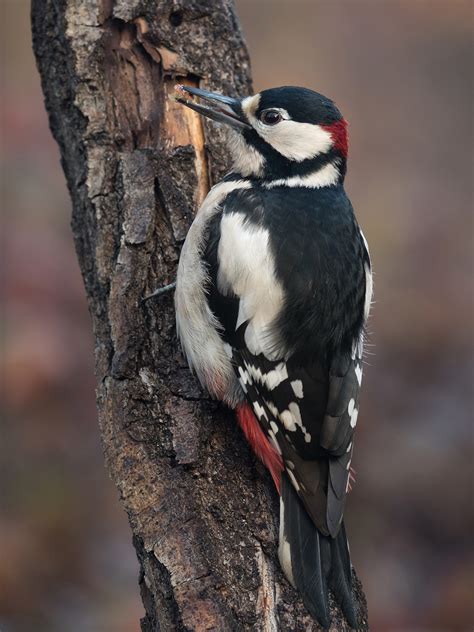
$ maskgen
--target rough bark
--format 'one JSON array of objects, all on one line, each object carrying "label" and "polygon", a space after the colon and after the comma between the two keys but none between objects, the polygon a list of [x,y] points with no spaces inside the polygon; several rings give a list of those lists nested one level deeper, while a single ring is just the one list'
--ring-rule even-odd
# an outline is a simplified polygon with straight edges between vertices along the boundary
[{"label": "rough bark", "polygon": [[[248,94],[251,88],[249,60],[232,3],[227,0],[32,0],[33,41],[53,134],[58,143],[73,205],[72,226],[95,335],[97,396],[101,434],[107,466],[129,517],[141,570],[139,581],[146,613],[141,623],[143,631],[199,630],[317,630],[295,593],[280,573],[276,555],[278,507],[271,481],[249,451],[229,411],[207,398],[187,369],[176,341],[172,295],[143,303],[143,296],[174,279],[180,248],[196,207],[212,183],[216,182],[229,166],[222,130],[167,99],[176,81],[207,87],[230,94]],[[356,580],[356,597],[360,606],[361,629],[367,629],[365,598]],[[337,608],[333,608],[334,630],[346,629]]]}]

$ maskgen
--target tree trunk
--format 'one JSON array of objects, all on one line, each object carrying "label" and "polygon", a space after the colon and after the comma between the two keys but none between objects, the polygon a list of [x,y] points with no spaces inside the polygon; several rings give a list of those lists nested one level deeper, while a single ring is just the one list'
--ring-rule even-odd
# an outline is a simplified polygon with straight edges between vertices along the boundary
[{"label": "tree trunk", "polygon": [[[278,504],[271,480],[249,451],[229,410],[207,398],[187,369],[176,340],[172,293],[151,301],[141,300],[151,291],[174,280],[180,248],[196,208],[211,185],[229,169],[223,131],[167,98],[177,81],[238,96],[251,93],[249,59],[232,2],[225,0],[32,0],[33,40],[52,131],[59,145],[73,206],[72,226],[95,335],[97,394],[101,434],[108,470],[120,493],[121,501],[129,517],[141,570],[139,581],[146,613],[141,623],[143,630],[289,631],[318,629],[281,573],[276,556]],[[365,600],[357,579],[354,586],[360,609],[361,629],[367,629]],[[347,630],[337,609],[333,607],[334,630]]]}]

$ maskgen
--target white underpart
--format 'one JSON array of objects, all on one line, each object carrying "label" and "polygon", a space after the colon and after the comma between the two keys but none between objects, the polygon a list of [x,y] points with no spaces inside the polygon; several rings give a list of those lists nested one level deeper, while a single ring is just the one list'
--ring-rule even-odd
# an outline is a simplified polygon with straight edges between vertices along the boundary
[{"label": "white underpart", "polygon": [[237,212],[223,216],[221,223],[221,236],[218,248],[218,288],[224,294],[235,294],[240,298],[238,324],[249,321],[245,331],[245,341],[249,351],[255,355],[262,353],[269,359],[275,359],[279,356],[278,343],[272,332],[272,325],[282,306],[283,300],[283,290],[280,283],[276,278],[270,247],[268,230],[245,222],[245,217]]},{"label": "white underpart", "polygon": [[185,356],[191,369],[195,371],[202,384],[214,395],[223,396],[229,404],[233,405],[239,401],[239,388],[229,356],[230,349],[226,348],[218,333],[219,323],[209,307],[205,292],[208,279],[207,271],[201,257],[201,251],[204,245],[208,223],[216,213],[220,212],[220,204],[232,190],[250,188],[250,182],[241,180],[230,182],[222,182],[213,187],[201,206],[189,231],[182,249],[178,268],[175,298],[177,330]]},{"label": "white underpart", "polygon": [[291,551],[289,542],[285,539],[284,524],[284,512],[285,512],[283,500],[280,496],[280,515],[279,538],[279,546],[278,553],[280,564],[286,577],[291,584],[296,588],[292,568]]},{"label": "white underpart", "polygon": [[334,163],[329,163],[317,171],[311,173],[303,176],[295,176],[273,180],[264,184],[265,188],[271,188],[279,186],[294,187],[317,188],[321,188],[333,185],[338,182],[340,175],[337,165]]}]

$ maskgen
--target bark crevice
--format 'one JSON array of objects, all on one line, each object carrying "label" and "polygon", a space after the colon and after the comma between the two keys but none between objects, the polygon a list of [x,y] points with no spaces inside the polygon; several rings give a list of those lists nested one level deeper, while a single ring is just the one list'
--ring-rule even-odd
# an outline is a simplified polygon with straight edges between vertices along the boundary
[{"label": "bark crevice", "polygon": [[[180,249],[196,208],[210,188],[229,168],[224,132],[168,99],[177,81],[236,95],[251,93],[249,59],[232,2],[225,0],[176,2],[169,0],[94,0],[90,2],[32,0],[33,41],[52,132],[57,141],[73,205],[72,226],[94,330],[99,424],[107,467],[129,518],[140,567],[139,583],[145,609],[142,630],[303,631],[318,629],[281,573],[277,559],[278,503],[270,478],[250,452],[229,410],[209,400],[187,369],[176,340],[172,292],[156,300],[142,301],[149,292],[174,280]],[[367,629],[365,601],[358,582],[355,595],[360,607],[361,629]],[[334,629],[347,629],[337,608],[332,605]]]}]

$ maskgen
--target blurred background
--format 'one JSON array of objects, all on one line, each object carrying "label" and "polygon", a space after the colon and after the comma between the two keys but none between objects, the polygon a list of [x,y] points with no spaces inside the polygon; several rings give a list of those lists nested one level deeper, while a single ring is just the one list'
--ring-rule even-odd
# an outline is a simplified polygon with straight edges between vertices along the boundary
[{"label": "blurred background", "polygon": [[[347,188],[370,246],[375,272],[375,298],[355,457],[357,482],[348,502],[347,520],[353,559],[366,591],[373,631],[452,631],[473,629],[472,484],[473,273],[472,168],[472,0],[288,0],[284,1],[238,0],[237,5],[251,54],[256,90],[288,84],[309,86],[335,99],[350,123],[351,143]],[[6,632],[138,631],[142,608],[137,589],[138,570],[127,522],[103,466],[94,402],[93,345],[84,293],[69,228],[70,206],[56,146],[50,135],[30,43],[29,3],[22,0],[0,0],[1,89],[2,255],[3,289],[2,392],[5,408],[1,447],[0,630]]]}]

